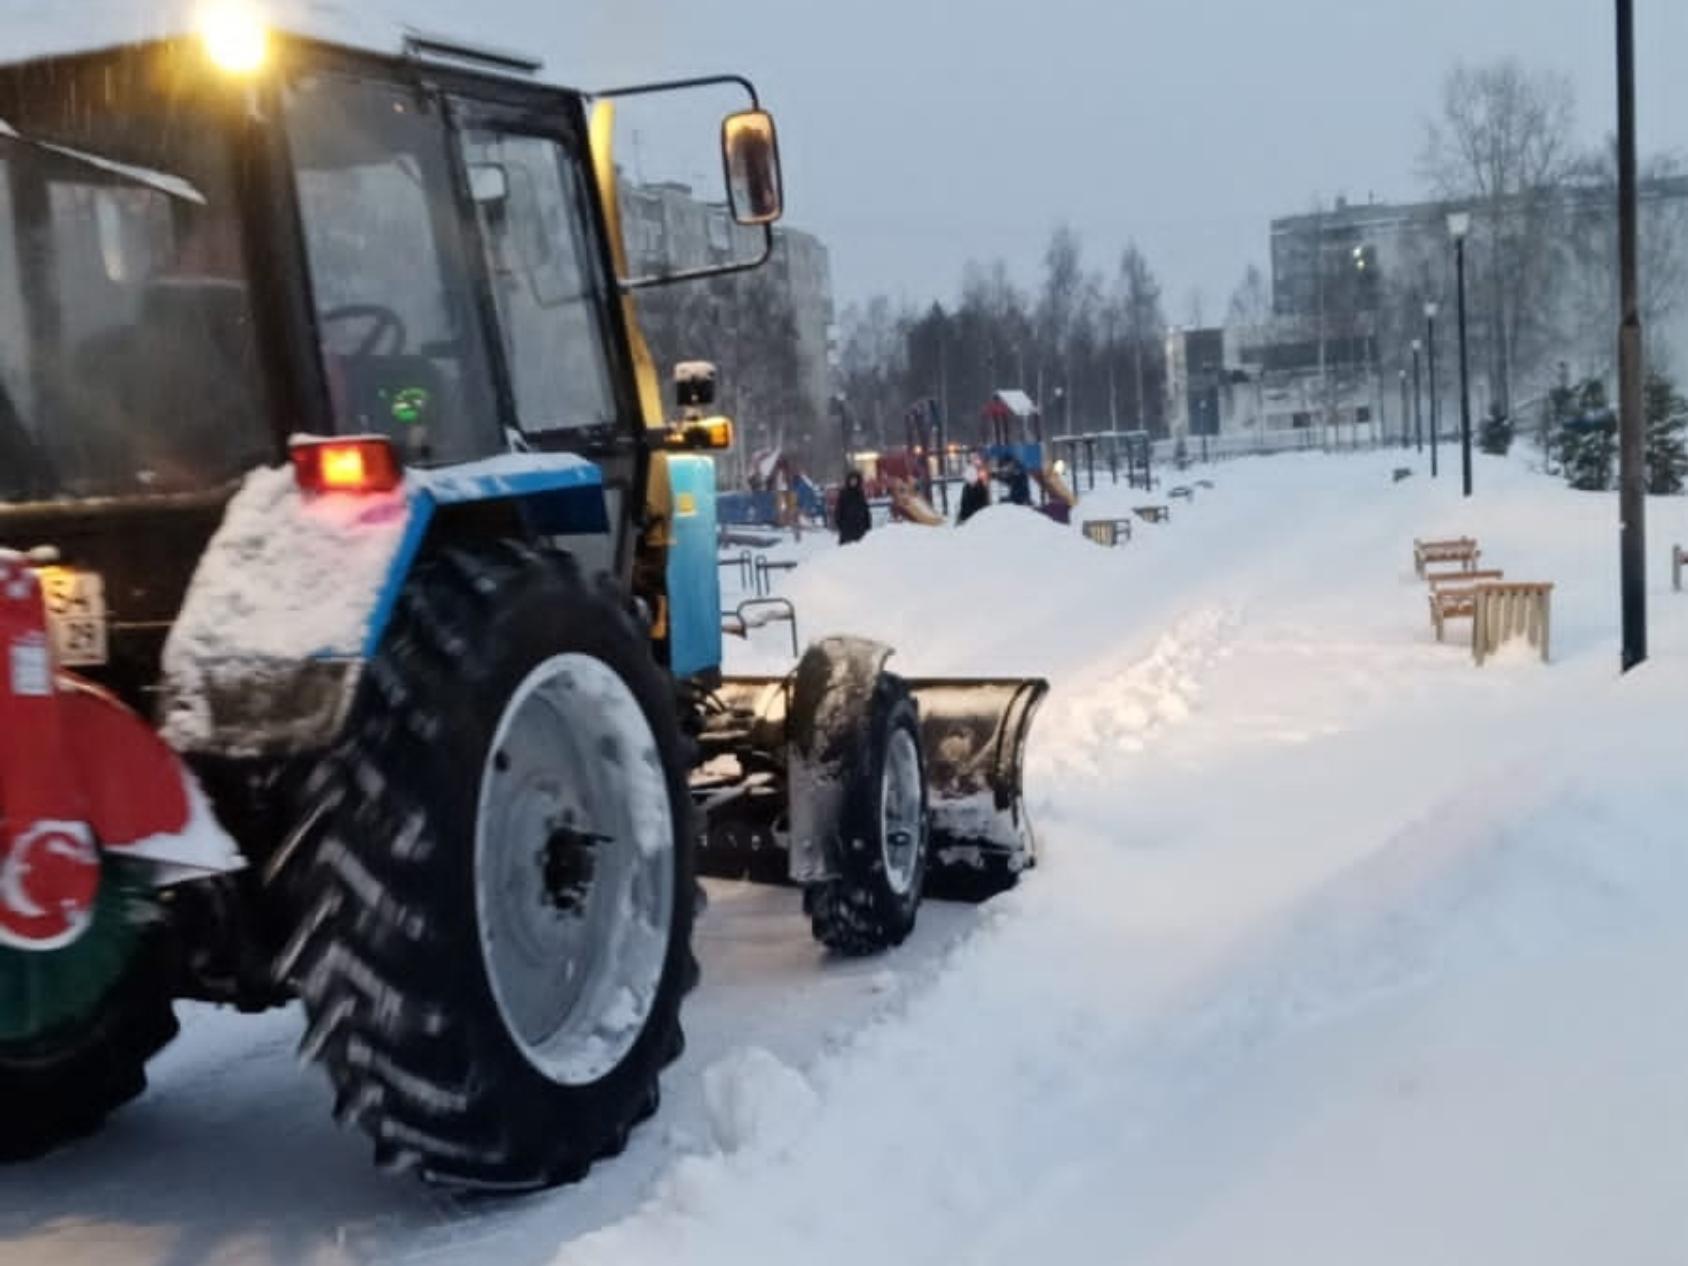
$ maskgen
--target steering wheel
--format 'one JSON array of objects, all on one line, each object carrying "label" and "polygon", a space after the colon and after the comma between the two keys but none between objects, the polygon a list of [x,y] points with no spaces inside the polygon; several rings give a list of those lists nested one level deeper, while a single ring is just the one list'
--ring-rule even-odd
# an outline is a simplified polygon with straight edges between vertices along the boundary
[{"label": "steering wheel", "polygon": [[[404,352],[408,344],[408,333],[402,318],[392,309],[376,304],[348,304],[322,313],[319,319],[324,326],[344,321],[363,320],[371,322],[370,329],[361,341],[348,355],[348,359],[364,359],[378,354],[398,355]],[[390,342],[391,346],[378,353],[383,342]]]}]

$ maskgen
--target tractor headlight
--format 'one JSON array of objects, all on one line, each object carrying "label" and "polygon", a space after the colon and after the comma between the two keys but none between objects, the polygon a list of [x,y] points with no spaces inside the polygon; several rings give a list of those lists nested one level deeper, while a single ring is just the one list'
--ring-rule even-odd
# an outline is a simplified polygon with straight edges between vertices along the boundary
[{"label": "tractor headlight", "polygon": [[210,59],[217,68],[232,75],[251,75],[262,68],[268,57],[270,33],[262,11],[250,0],[206,0],[199,14],[199,33]]}]

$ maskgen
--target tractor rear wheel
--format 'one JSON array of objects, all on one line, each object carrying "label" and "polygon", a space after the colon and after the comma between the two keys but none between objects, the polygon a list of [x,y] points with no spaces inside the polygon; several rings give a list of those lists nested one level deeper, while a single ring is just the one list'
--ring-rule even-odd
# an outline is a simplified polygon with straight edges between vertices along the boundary
[{"label": "tractor rear wheel", "polygon": [[657,1109],[659,1071],[681,1052],[680,1001],[698,978],[692,951],[694,826],[673,690],[612,588],[587,586],[570,558],[511,545],[424,560],[408,585],[341,744],[306,781],[300,832],[275,869],[298,927],[280,955],[277,972],[303,999],[309,1022],[301,1053],[325,1067],[337,1091],[337,1117],[372,1136],[380,1163],[450,1185],[519,1190],[579,1179],[596,1159],[619,1152],[633,1127]]},{"label": "tractor rear wheel", "polygon": [[905,681],[890,673],[880,673],[851,766],[846,771],[838,836],[837,876],[806,888],[805,905],[815,938],[834,952],[861,957],[901,944],[914,927],[923,892],[928,856],[929,828],[926,782],[916,707]]},{"label": "tractor rear wheel", "polygon": [[179,1032],[172,1008],[171,971],[148,899],[125,883],[119,869],[108,863],[93,923],[77,941],[61,949],[39,953],[0,947],[0,1123],[0,1161],[28,1160],[97,1129],[111,1112],[139,1095],[146,1088],[145,1063]]}]

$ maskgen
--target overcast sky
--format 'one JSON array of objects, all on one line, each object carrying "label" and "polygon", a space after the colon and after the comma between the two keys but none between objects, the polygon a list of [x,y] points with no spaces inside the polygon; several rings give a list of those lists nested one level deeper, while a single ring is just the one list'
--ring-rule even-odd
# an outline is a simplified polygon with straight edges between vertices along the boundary
[{"label": "overcast sky", "polygon": [[[593,82],[602,66],[625,74],[739,67],[755,75],[782,122],[793,223],[817,230],[832,247],[836,290],[844,300],[883,290],[916,301],[953,294],[967,259],[1005,256],[1024,281],[1032,279],[1049,228],[1064,218],[1080,229],[1093,262],[1111,264],[1128,238],[1140,241],[1163,280],[1171,319],[1184,319],[1191,290],[1201,290],[1209,318],[1219,315],[1247,263],[1267,261],[1267,220],[1345,193],[1350,199],[1413,197],[1423,126],[1449,65],[1511,55],[1573,76],[1582,138],[1592,145],[1615,128],[1612,0],[874,0],[564,0],[554,12],[597,11],[589,45],[604,62],[578,56],[555,16],[544,19],[558,72]],[[1638,0],[1643,147],[1688,150],[1688,0]]]},{"label": "overcast sky", "polygon": [[[543,53],[553,76],[587,88],[658,76],[735,69],[752,74],[781,120],[792,223],[818,232],[832,248],[835,290],[846,301],[882,291],[916,302],[954,295],[966,260],[1005,257],[1024,284],[1033,281],[1050,228],[1065,219],[1081,231],[1091,263],[1112,265],[1126,240],[1139,241],[1164,283],[1169,319],[1187,320],[1193,291],[1216,319],[1248,263],[1267,264],[1268,219],[1310,209],[1315,200],[1413,197],[1424,123],[1450,65],[1511,55],[1573,76],[1582,141],[1593,146],[1615,128],[1612,0],[958,0],[263,0],[316,10],[387,11],[418,24]],[[1688,151],[1688,0],[1638,0],[1643,148]],[[186,0],[0,0],[0,45],[32,20],[78,31],[97,5],[151,12]]]}]

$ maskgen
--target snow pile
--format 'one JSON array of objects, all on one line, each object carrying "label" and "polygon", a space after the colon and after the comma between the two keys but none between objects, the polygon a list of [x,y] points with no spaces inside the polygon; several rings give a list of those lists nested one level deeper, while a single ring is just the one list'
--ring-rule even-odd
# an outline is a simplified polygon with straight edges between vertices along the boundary
[{"label": "snow pile", "polygon": [[246,657],[284,661],[361,655],[371,619],[407,529],[410,513],[405,493],[303,496],[289,466],[252,471],[230,504],[196,574],[165,652],[165,667],[173,675],[199,663]]},{"label": "snow pile", "polygon": [[[562,1248],[558,1263],[960,1261],[1580,1262],[1613,1259],[1599,1236],[1624,1245],[1623,1261],[1681,1260],[1688,1248],[1670,1181],[1688,1161],[1688,1103],[1669,1071],[1688,1053],[1688,1008],[1675,981],[1688,862],[1676,842],[1688,802],[1672,739],[1688,710],[1688,672],[1666,663],[1616,685],[1611,613],[1612,509],[1497,462],[1481,466],[1487,500],[1463,506],[1442,486],[1386,493],[1386,459],[1288,459],[1223,468],[1218,490],[1112,552],[1014,510],[991,511],[976,533],[896,527],[802,565],[785,588],[816,632],[848,617],[855,631],[900,643],[898,666],[924,672],[1041,667],[1057,688],[1031,740],[1045,862],[896,1018],[867,1030],[807,1074],[822,1101],[807,1128],[777,1159],[691,1158],[685,1164],[687,1200],[667,1187],[638,1218]],[[1475,669],[1464,646],[1434,643],[1407,556],[1413,536],[1471,530],[1509,575],[1558,581],[1556,664]],[[1654,628],[1657,654],[1688,651],[1682,614],[1663,608]],[[1093,510],[1129,510],[1132,494],[1109,493]]]},{"label": "snow pile", "polygon": [[208,687],[217,678],[263,680],[271,666],[284,670],[309,659],[350,659],[362,655],[370,626],[400,550],[412,512],[402,490],[384,494],[302,496],[290,467],[252,471],[232,501],[197,570],[165,648],[163,663],[170,702],[164,730],[168,742],[187,750],[205,741],[212,728]]},{"label": "snow pile", "polygon": [[706,1069],[702,1079],[713,1139],[722,1153],[730,1155],[753,1151],[775,1156],[787,1152],[804,1131],[820,1106],[817,1094],[801,1074],[761,1047],[749,1047]]}]

